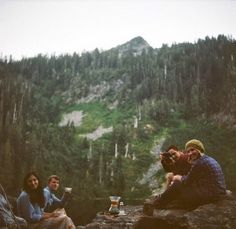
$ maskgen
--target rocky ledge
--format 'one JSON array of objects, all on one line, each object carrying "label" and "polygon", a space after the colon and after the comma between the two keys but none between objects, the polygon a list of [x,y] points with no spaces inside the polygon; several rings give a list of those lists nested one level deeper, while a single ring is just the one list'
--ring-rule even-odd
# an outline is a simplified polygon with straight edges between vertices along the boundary
[{"label": "rocky ledge", "polygon": [[135,222],[142,216],[143,216],[142,210],[143,206],[125,206],[124,208],[126,215],[119,216],[115,216],[111,215],[107,212],[100,212],[98,213],[93,221],[85,226],[78,226],[77,229],[132,229]]},{"label": "rocky ledge", "polygon": [[160,210],[155,209],[152,217],[144,215],[142,211],[142,206],[125,206],[126,216],[117,216],[117,217],[109,215],[107,212],[102,212],[98,213],[95,219],[89,224],[85,226],[80,226],[76,228],[81,229],[132,229],[135,223],[139,220],[140,224],[139,228],[144,229],[148,228],[149,229],[177,229],[181,228],[188,229],[236,229],[236,199],[233,197],[218,202],[201,206],[194,210],[189,211],[185,210],[178,209]]},{"label": "rocky ledge", "polygon": [[202,229],[227,229],[232,228],[232,229],[236,228],[236,199],[228,199],[226,200],[222,200],[216,203],[209,204],[201,206],[194,210],[190,211],[177,209],[165,210],[155,210],[153,215],[158,221],[159,219],[165,221],[170,227],[168,228],[176,228],[197,229],[195,228]]}]

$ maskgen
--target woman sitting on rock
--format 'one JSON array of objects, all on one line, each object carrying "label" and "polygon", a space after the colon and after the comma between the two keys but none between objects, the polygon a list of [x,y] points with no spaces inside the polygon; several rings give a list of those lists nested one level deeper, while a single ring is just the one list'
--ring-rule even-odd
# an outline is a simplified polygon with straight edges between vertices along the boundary
[{"label": "woman sitting on rock", "polygon": [[44,192],[39,178],[37,174],[32,171],[25,176],[23,184],[23,190],[17,200],[17,208],[19,216],[25,219],[30,224],[30,228],[35,229],[35,228],[40,229],[74,229],[75,227],[71,219],[63,213],[59,212],[46,213],[42,211],[45,206],[45,201]]}]

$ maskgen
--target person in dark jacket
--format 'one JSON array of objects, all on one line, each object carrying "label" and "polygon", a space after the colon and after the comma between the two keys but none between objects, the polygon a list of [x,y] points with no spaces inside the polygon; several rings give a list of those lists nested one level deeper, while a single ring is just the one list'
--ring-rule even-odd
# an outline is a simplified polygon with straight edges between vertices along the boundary
[{"label": "person in dark jacket", "polygon": [[173,178],[173,183],[169,186],[167,190],[158,196],[153,203],[155,208],[164,208],[170,203],[177,200],[183,208],[194,208],[198,206],[216,201],[220,199],[225,196],[226,192],[226,187],[225,182],[224,175],[221,168],[219,164],[216,160],[209,156],[205,155],[205,149],[201,141],[194,139],[186,142],[185,149],[189,157],[189,160],[192,165],[187,175],[175,175]]},{"label": "person in dark jacket", "polygon": [[[170,188],[169,187],[173,182],[174,177],[177,175],[186,175],[189,171],[191,167],[191,163],[189,162],[189,158],[188,154],[179,150],[175,145],[170,145],[165,151],[160,154],[161,163],[165,172],[167,172],[166,177],[165,175],[166,181],[164,185],[166,189]],[[156,197],[157,199],[159,195],[155,196],[145,200],[143,208],[143,214],[151,216],[153,213],[154,208],[153,204],[156,200]]]}]

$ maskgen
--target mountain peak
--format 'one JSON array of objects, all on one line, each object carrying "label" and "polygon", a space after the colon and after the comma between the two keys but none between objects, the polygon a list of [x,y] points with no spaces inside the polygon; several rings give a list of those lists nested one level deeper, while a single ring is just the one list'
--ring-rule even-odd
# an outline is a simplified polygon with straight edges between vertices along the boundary
[{"label": "mountain peak", "polygon": [[115,49],[119,51],[119,55],[123,55],[130,52],[134,54],[132,55],[141,55],[142,51],[145,50],[146,50],[151,47],[141,36],[138,36],[125,43],[117,46],[117,47],[113,49]]},{"label": "mountain peak", "polygon": [[135,43],[140,45],[141,43],[143,45],[144,44],[149,46],[149,44],[145,41],[143,37],[139,36],[136,37],[125,43],[125,44],[130,43]]}]

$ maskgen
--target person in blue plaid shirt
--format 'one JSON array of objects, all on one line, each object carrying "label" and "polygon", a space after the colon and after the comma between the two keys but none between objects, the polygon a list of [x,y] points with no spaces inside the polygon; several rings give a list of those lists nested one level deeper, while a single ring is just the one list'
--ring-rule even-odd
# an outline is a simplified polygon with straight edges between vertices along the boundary
[{"label": "person in blue plaid shirt", "polygon": [[174,176],[172,185],[170,185],[168,189],[154,199],[153,204],[154,208],[167,208],[172,205],[181,208],[194,208],[200,205],[209,203],[214,202],[221,199],[225,196],[226,192],[226,188],[224,176],[221,168],[219,164],[216,160],[209,156],[205,155],[205,149],[201,141],[193,139],[186,143],[185,148],[189,156],[189,160],[192,165],[190,170],[187,175],[178,175]]}]

